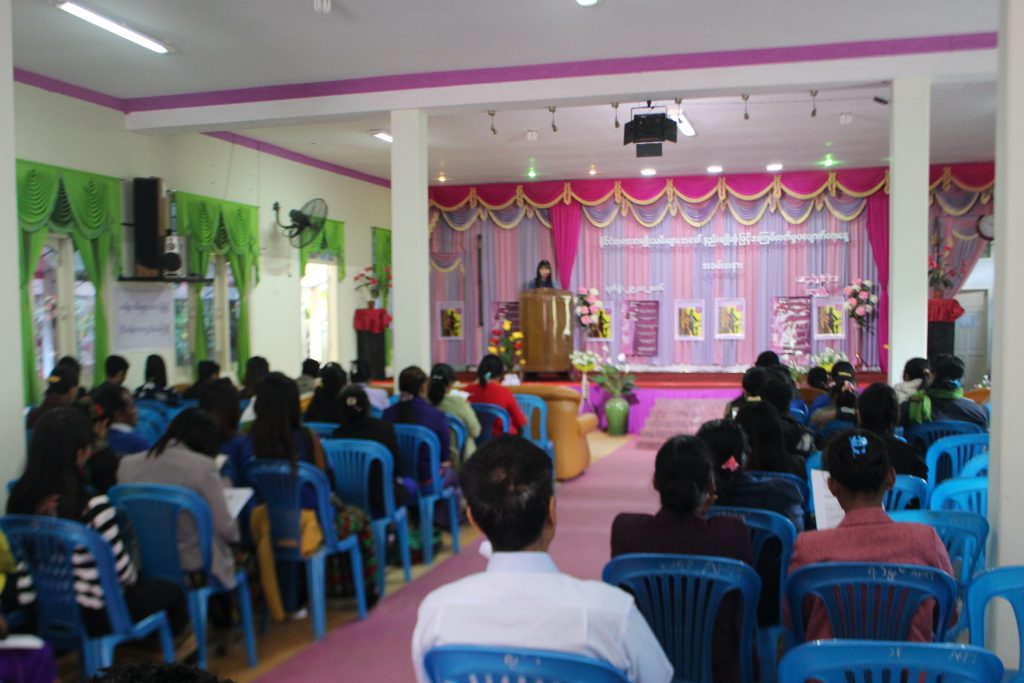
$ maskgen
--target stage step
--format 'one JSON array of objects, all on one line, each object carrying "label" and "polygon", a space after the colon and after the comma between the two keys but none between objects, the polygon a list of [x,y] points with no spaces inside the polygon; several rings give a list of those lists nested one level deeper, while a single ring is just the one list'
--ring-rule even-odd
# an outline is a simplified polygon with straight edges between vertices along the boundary
[{"label": "stage step", "polygon": [[667,439],[680,434],[695,434],[703,423],[723,417],[727,401],[722,399],[674,399],[660,398],[655,400],[655,404],[648,415],[643,428],[637,437],[636,446],[642,448],[658,449]]}]

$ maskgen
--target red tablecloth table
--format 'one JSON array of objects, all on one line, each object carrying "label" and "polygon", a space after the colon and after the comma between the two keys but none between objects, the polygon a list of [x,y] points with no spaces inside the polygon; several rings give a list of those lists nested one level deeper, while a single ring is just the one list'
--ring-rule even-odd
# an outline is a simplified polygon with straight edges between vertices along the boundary
[{"label": "red tablecloth table", "polygon": [[941,322],[952,323],[962,316],[965,311],[955,299],[930,299],[928,303],[928,322]]},{"label": "red tablecloth table", "polygon": [[363,309],[356,309],[354,317],[354,330],[362,332],[382,333],[387,329],[392,319],[386,309],[373,309],[365,308]]}]

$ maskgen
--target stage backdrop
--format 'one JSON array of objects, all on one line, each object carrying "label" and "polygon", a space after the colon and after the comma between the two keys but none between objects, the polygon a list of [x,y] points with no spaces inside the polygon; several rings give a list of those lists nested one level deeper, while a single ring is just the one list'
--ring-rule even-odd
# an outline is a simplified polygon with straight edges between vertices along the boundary
[{"label": "stage backdrop", "polygon": [[[750,365],[758,352],[771,347],[776,300],[789,317],[807,309],[810,318],[793,346],[811,354],[829,346],[860,357],[865,367],[885,367],[888,260],[888,202],[886,169],[856,169],[845,171],[715,177],[564,182],[431,188],[432,335],[435,360],[458,365],[477,363],[496,316],[515,316],[515,303],[542,258],[553,261],[556,279],[568,289],[596,288],[607,312],[608,338],[587,340],[578,328],[579,344],[613,357],[624,352],[632,367],[663,371],[741,369]],[[992,164],[932,168],[933,244],[954,246],[950,259],[969,273],[984,247],[972,236],[971,225],[991,210]],[[878,283],[880,315],[867,329],[858,328],[841,313],[842,288],[858,277]],[[809,297],[809,306],[792,297]],[[453,327],[453,310],[462,325]]]}]

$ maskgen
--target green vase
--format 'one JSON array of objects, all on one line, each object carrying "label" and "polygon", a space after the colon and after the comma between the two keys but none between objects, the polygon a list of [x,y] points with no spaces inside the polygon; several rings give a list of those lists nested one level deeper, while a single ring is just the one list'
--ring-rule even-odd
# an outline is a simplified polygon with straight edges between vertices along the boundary
[{"label": "green vase", "polygon": [[612,436],[621,436],[626,434],[628,422],[629,410],[629,404],[623,397],[614,397],[605,404],[604,409],[607,425],[607,433]]}]

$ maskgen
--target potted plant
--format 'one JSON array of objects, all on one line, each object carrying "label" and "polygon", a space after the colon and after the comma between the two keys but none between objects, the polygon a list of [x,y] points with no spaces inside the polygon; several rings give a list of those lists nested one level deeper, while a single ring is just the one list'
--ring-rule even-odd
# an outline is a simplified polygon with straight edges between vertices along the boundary
[{"label": "potted plant", "polygon": [[500,320],[497,325],[492,331],[489,340],[488,351],[501,359],[506,372],[518,372],[526,365],[524,357],[524,334],[518,330],[514,330],[510,320]]},{"label": "potted plant", "polygon": [[370,298],[367,303],[367,308],[374,308],[374,307],[382,292],[390,287],[391,283],[391,275],[390,266],[384,266],[384,274],[378,274],[373,265],[366,267],[361,271],[355,275],[353,279],[356,284],[355,291],[365,290],[368,294]]},{"label": "potted plant", "polygon": [[[607,361],[601,367],[599,372],[594,378],[594,382],[604,389],[611,397],[604,406],[608,434],[614,436],[620,436],[625,434],[627,430],[629,411],[629,402],[624,397],[632,392],[636,379],[635,375],[628,374],[624,368]],[[620,362],[625,360],[624,354],[620,354],[619,358]]]}]

